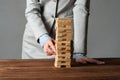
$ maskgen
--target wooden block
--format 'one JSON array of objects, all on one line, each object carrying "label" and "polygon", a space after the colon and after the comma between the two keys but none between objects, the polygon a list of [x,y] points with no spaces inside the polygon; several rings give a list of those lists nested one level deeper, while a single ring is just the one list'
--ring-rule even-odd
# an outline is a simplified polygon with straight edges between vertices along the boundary
[{"label": "wooden block", "polygon": [[70,54],[71,52],[71,50],[58,50],[60,51],[64,51],[62,52],[61,53],[57,51],[59,54]]},{"label": "wooden block", "polygon": [[55,40],[60,42],[61,41],[70,41],[72,39],[70,38],[62,37],[64,38],[58,38]]},{"label": "wooden block", "polygon": [[71,68],[71,65],[55,65],[56,68],[63,68],[63,67],[67,68]]},{"label": "wooden block", "polygon": [[72,30],[72,28],[71,28],[59,27],[60,28],[56,28],[56,31],[61,33],[62,32],[71,32]]},{"label": "wooden block", "polygon": [[72,48],[69,46],[70,44],[69,45],[67,44],[68,45],[62,44],[60,45],[56,44],[56,45],[58,49],[64,48],[68,49],[66,48]]},{"label": "wooden block", "polygon": [[63,46],[61,45],[66,46],[71,46],[71,44],[67,43],[58,43],[60,44],[56,44],[56,46]]},{"label": "wooden block", "polygon": [[58,53],[60,54],[56,54],[56,56],[61,57],[66,57],[70,58],[71,56],[71,54],[62,54]]},{"label": "wooden block", "polygon": [[70,46],[71,45],[71,41],[56,41],[56,46],[64,45],[68,46],[66,45]]},{"label": "wooden block", "polygon": [[64,29],[60,28],[62,29],[57,29],[55,30],[59,33],[67,32],[71,32],[73,30],[69,29],[64,28],[66,29],[62,28]]},{"label": "wooden block", "polygon": [[66,68],[70,68],[71,66],[71,62],[65,62],[67,63],[62,62],[58,62],[54,64],[56,66],[54,67],[60,68],[65,67]]},{"label": "wooden block", "polygon": [[58,48],[56,52],[60,54],[71,54],[71,50],[58,50]]},{"label": "wooden block", "polygon": [[55,40],[63,38],[69,39],[70,42],[71,40],[72,35],[68,33],[69,34],[65,33],[67,34],[60,34],[58,35],[56,34],[57,39]]},{"label": "wooden block", "polygon": [[61,65],[55,64],[53,65],[57,68],[62,68],[63,67],[67,68],[71,68],[71,67],[70,63],[69,65]]},{"label": "wooden block", "polygon": [[67,51],[71,50],[71,47],[68,47],[60,46],[56,49],[59,50],[63,50]]},{"label": "wooden block", "polygon": [[61,62],[62,61],[67,62],[71,62],[71,59],[69,58],[64,59],[66,58],[56,58],[55,62]]},{"label": "wooden block", "polygon": [[56,58],[55,61],[67,61],[71,60],[71,57],[61,56],[57,56],[59,57],[54,57]]},{"label": "wooden block", "polygon": [[56,40],[56,44],[65,43],[71,44],[70,43],[72,42],[70,41],[63,41],[57,42]]},{"label": "wooden block", "polygon": [[55,64],[58,65],[70,65],[71,64],[71,60],[69,61],[55,61]]},{"label": "wooden block", "polygon": [[68,61],[59,61],[58,60],[57,65],[70,65],[71,62],[70,61],[66,62]]},{"label": "wooden block", "polygon": [[[70,54],[71,52],[71,50],[60,50],[56,49],[56,53],[63,54]],[[60,52],[61,51],[63,52]]]},{"label": "wooden block", "polygon": [[73,35],[69,32],[65,32],[57,34],[56,35],[57,38],[67,36],[71,37]]}]

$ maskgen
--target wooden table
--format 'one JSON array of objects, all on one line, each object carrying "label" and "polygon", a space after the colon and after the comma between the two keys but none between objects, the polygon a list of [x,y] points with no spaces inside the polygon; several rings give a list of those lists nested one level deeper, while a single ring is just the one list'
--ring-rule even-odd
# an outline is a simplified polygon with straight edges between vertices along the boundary
[{"label": "wooden table", "polygon": [[56,68],[53,66],[54,62],[54,60],[22,60],[0,60],[0,80],[120,80],[120,58],[102,58],[99,60],[102,60],[106,62],[106,65],[101,65],[89,64],[85,65],[78,63],[74,63],[76,62],[72,61],[72,68]]}]

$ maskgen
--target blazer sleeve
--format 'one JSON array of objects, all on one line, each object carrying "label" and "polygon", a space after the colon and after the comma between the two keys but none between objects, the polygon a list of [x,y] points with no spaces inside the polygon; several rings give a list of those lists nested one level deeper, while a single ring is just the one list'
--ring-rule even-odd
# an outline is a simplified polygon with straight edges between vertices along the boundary
[{"label": "blazer sleeve", "polygon": [[86,29],[87,19],[88,11],[86,7],[87,0],[76,0],[75,5],[74,3],[73,13],[74,19],[73,17],[74,21],[73,19],[74,23],[74,53],[85,53],[85,38],[86,36],[85,35],[86,31],[85,33]]},{"label": "blazer sleeve", "polygon": [[38,0],[26,0],[27,5],[26,3],[27,7],[26,5],[25,16],[26,18],[28,23],[32,30],[34,34],[37,41],[38,41],[39,37],[44,34],[47,33],[48,33],[46,29],[42,19],[41,16],[41,11],[42,11],[40,7],[41,7],[40,2],[39,4]]}]

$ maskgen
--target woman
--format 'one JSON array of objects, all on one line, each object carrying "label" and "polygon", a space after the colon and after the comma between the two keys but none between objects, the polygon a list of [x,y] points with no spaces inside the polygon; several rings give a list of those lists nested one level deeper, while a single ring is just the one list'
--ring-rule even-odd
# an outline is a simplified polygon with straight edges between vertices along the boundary
[{"label": "woman", "polygon": [[56,29],[52,29],[52,26],[54,26],[54,23],[55,17],[66,18],[73,18],[73,43],[74,47],[73,56],[76,60],[78,62],[85,63],[89,62],[99,64],[104,64],[104,62],[93,59],[86,56],[85,57],[86,52],[85,49],[86,43],[85,45],[86,33],[86,26],[88,18],[88,10],[86,6],[88,0],[27,0],[27,6],[25,14],[27,21],[27,22],[23,39],[23,43],[22,58],[25,59],[37,59],[50,58],[54,58],[54,56],[56,52],[54,44],[55,30]]}]

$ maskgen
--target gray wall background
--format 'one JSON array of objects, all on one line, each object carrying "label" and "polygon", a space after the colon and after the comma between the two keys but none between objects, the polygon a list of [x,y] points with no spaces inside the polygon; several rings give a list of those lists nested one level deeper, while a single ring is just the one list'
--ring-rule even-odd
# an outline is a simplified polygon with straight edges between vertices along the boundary
[{"label": "gray wall background", "polygon": [[[120,27],[119,28],[120,22],[120,10],[119,8],[120,0],[91,0],[91,5],[89,21],[88,36],[88,56],[93,57],[120,57],[120,36],[119,38],[120,31],[119,33]],[[25,4],[25,0],[0,0],[0,59],[17,59],[21,57],[22,43],[22,36],[24,31],[26,20],[24,16]]]}]

